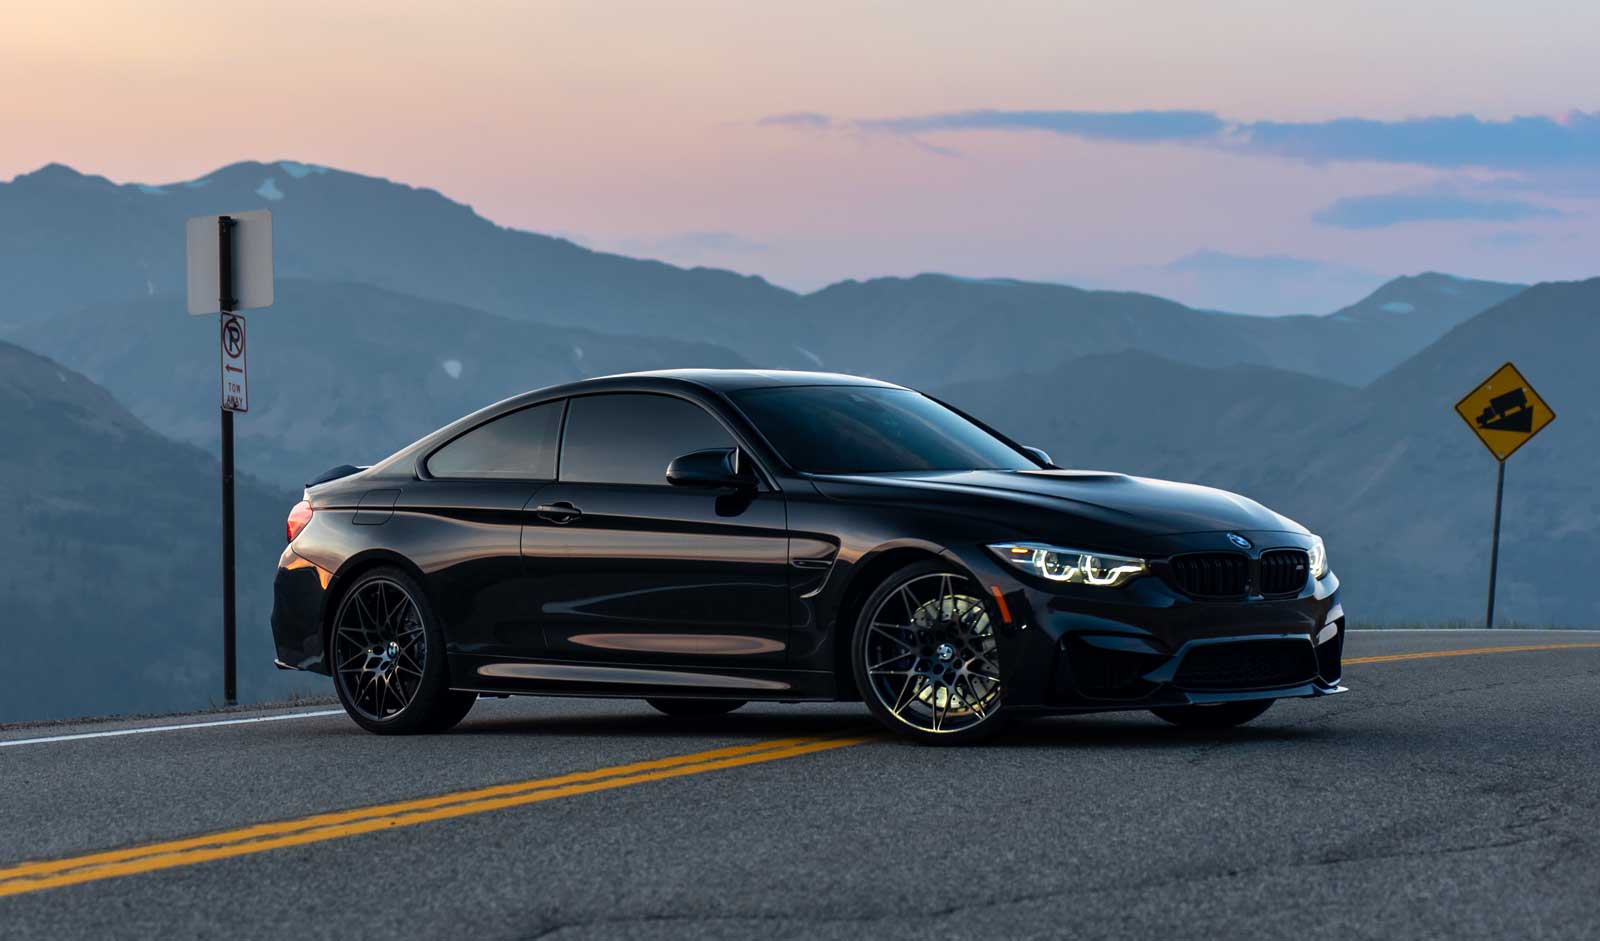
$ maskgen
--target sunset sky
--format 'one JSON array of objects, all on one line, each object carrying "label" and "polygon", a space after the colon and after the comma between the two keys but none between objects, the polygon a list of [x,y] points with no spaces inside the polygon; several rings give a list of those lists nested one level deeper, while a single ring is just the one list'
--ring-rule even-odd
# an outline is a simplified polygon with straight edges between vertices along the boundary
[{"label": "sunset sky", "polygon": [[939,271],[1157,290],[1196,304],[1277,313],[1324,309],[1391,275],[1431,269],[1514,281],[1600,276],[1600,4],[1522,0],[1156,3],[1002,2],[479,2],[0,0],[0,181],[55,161],[120,181],[163,183],[196,177],[237,159],[296,159],[432,187],[505,225],[562,235],[597,248],[750,272],[805,290],[840,278]]}]

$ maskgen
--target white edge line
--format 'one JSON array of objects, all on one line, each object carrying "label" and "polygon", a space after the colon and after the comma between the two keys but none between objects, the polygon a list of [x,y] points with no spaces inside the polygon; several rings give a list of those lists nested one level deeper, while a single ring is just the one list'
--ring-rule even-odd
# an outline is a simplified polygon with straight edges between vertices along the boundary
[{"label": "white edge line", "polygon": [[135,728],[86,733],[79,733],[35,738],[0,741],[0,748],[13,746],[62,742],[202,728],[206,728],[339,715],[345,714],[343,709],[208,721],[204,722]]}]

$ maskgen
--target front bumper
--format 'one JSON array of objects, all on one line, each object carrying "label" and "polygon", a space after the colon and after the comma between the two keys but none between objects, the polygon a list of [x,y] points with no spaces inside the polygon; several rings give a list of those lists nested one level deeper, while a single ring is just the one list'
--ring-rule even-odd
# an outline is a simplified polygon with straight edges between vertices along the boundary
[{"label": "front bumper", "polygon": [[[1245,700],[1326,696],[1340,692],[1345,619],[1335,574],[1310,580],[1296,597],[1253,597],[1223,602],[1192,599],[1160,576],[1146,576],[1118,589],[1060,585],[1030,578],[983,554],[961,559],[989,590],[1003,596],[1011,623],[1001,625],[999,651],[1008,709],[1072,712],[1136,709]],[[1293,542],[1267,540],[1264,544],[1282,547]]]}]

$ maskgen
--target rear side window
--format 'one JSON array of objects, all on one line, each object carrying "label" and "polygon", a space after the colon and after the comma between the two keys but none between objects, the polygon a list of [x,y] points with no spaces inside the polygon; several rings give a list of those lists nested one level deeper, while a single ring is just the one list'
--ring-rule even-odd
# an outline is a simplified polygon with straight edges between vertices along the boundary
[{"label": "rear side window", "polygon": [[433,454],[427,461],[428,473],[435,477],[465,479],[554,479],[563,403],[558,401],[531,407],[507,414],[478,427],[455,439]]},{"label": "rear side window", "polygon": [[561,476],[562,481],[666,486],[665,474],[668,464],[677,457],[698,450],[735,447],[734,441],[720,423],[701,407],[685,400],[662,395],[621,393],[572,398],[562,445]]}]

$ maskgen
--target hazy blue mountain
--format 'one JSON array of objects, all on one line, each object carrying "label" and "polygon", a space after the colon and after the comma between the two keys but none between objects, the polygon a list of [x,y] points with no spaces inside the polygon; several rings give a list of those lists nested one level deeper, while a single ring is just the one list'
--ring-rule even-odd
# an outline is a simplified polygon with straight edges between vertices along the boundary
[{"label": "hazy blue mountain", "polygon": [[[1525,285],[1468,279],[1432,272],[1391,280],[1360,301],[1321,318],[1324,322],[1355,323],[1365,336],[1382,335],[1387,348],[1418,352],[1459,324],[1511,298],[1525,289]],[[1357,349],[1353,356],[1336,348],[1315,348],[1304,351],[1303,371],[1336,377],[1358,384],[1368,383],[1400,363],[1384,354],[1370,355],[1375,350]]]},{"label": "hazy blue mountain", "polygon": [[1197,367],[1150,354],[1126,351],[1081,357],[1045,371],[940,387],[936,395],[987,421],[1021,441],[1046,449],[1060,465],[1186,480],[1202,480],[1233,472],[1241,448],[1297,434],[1311,416],[1338,409],[1357,395],[1357,389],[1299,373],[1257,366]]},{"label": "hazy blue mountain", "polygon": [[836,284],[805,298],[810,332],[807,345],[829,369],[873,375],[919,386],[993,377],[1014,372],[1044,369],[1084,355],[1133,349],[1205,364],[1263,361],[1269,353],[1230,327],[1232,319],[1198,312],[1164,299],[1134,293],[1090,291],[1064,286],[1015,281],[978,281],[925,274],[911,279],[888,278]]},{"label": "hazy blue mountain", "polygon": [[[221,624],[217,463],[201,450],[160,437],[128,413],[109,393],[80,374],[8,343],[0,342],[0,427],[6,431],[6,446],[0,449],[0,499],[8,524],[0,530],[0,596],[5,654],[0,663],[0,721],[196,708],[221,700]],[[273,669],[269,624],[271,573],[282,544],[284,517],[296,497],[243,478],[237,485],[241,696],[247,700],[281,696],[296,688],[324,690],[325,686]]]},{"label": "hazy blue mountain", "polygon": [[[882,376],[915,385],[939,385],[1046,369],[1081,356],[1132,350],[1201,366],[1255,365],[1289,369],[1356,385],[1373,380],[1442,335],[1448,328],[1520,291],[1523,287],[1433,275],[1394,280],[1357,305],[1330,316],[1261,317],[1199,311],[1150,295],[1014,281],[976,281],[926,274],[917,278],[843,282],[804,298],[811,335],[804,343],[831,368]],[[1410,306],[1415,317],[1369,317],[1368,310],[1382,310]]]},{"label": "hazy blue mountain", "polygon": [[[465,307],[416,298],[360,284],[280,279],[275,307],[247,315],[251,410],[235,419],[239,466],[284,487],[295,487],[319,471],[340,463],[372,463],[444,424],[499,399],[534,388],[596,375],[677,366],[728,367],[748,365],[734,353],[710,344],[660,338],[610,336],[588,330],[504,319]],[[84,372],[107,388],[157,431],[214,450],[218,440],[218,318],[186,316],[181,297],[161,295],[96,305],[13,330],[14,340]]]},{"label": "hazy blue mountain", "polygon": [[263,207],[273,211],[277,272],[280,277],[359,282],[517,318],[612,332],[659,335],[667,324],[676,336],[698,338],[732,330],[757,349],[766,334],[765,324],[793,306],[796,296],[762,280],[709,269],[686,269],[589,250],[562,239],[501,227],[435,192],[351,173],[285,161],[271,164],[239,162],[192,181],[161,185],[120,185],[55,164],[0,185],[0,279],[12,292],[2,316],[14,322],[95,304],[185,290],[184,220],[192,216]]},{"label": "hazy blue mountain", "polygon": [[1600,278],[1583,282],[1537,285],[1459,326],[1423,352],[1365,388],[1353,403],[1319,417],[1294,441],[1284,443],[1306,457],[1259,487],[1290,511],[1322,519],[1339,540],[1354,577],[1359,572],[1365,602],[1392,615],[1481,617],[1492,519],[1495,461],[1454,412],[1453,404],[1506,361],[1513,361],[1560,417],[1508,461],[1501,555],[1500,611],[1503,618],[1539,623],[1600,623],[1600,601],[1591,590],[1590,573],[1600,554],[1600,493],[1592,479],[1600,465],[1600,414],[1588,406],[1600,398],[1600,375],[1592,364],[1600,345]]},{"label": "hazy blue mountain", "polygon": [[1581,283],[1537,285],[1472,318],[1390,373],[1357,390],[1290,372],[1240,367],[1198,368],[1155,357],[1125,354],[1077,359],[1049,372],[944,387],[939,394],[1023,441],[1043,447],[1063,463],[1194,481],[1240,491],[1289,514],[1327,537],[1353,616],[1367,620],[1482,618],[1496,463],[1452,409],[1455,402],[1508,359],[1514,361],[1561,417],[1513,457],[1508,465],[1500,581],[1500,620],[1566,624],[1600,624],[1600,602],[1590,590],[1588,572],[1600,554],[1600,495],[1592,479],[1600,463],[1600,413],[1585,406],[1600,399],[1600,376],[1590,362],[1600,345],[1600,278]]},{"label": "hazy blue mountain", "polygon": [[1118,280],[1139,285],[1141,290],[1169,297],[1196,307],[1270,316],[1328,311],[1346,303],[1350,298],[1371,292],[1388,279],[1372,271],[1328,261],[1282,255],[1251,256],[1212,250],[1199,250],[1160,266],[1137,267],[1122,274]]},{"label": "hazy blue mountain", "polygon": [[362,283],[511,318],[620,334],[710,341],[763,366],[854,370],[917,384],[937,384],[1043,369],[1091,353],[1137,350],[1209,367],[1242,363],[1290,368],[1359,384],[1386,372],[1460,321],[1518,288],[1430,276],[1393,282],[1374,295],[1376,306],[1410,304],[1416,317],[1366,318],[1363,304],[1331,317],[1264,318],[1199,311],[1150,295],[991,279],[973,280],[933,275],[844,282],[803,297],[755,278],[709,269],[686,269],[584,249],[570,241],[501,227],[435,192],[367,176],[286,162],[234,164],[192,181],[156,186],[120,185],[55,164],[0,185],[0,279],[11,291],[0,325],[183,290],[183,220],[190,216],[262,206],[273,210],[279,275],[286,278]]}]

